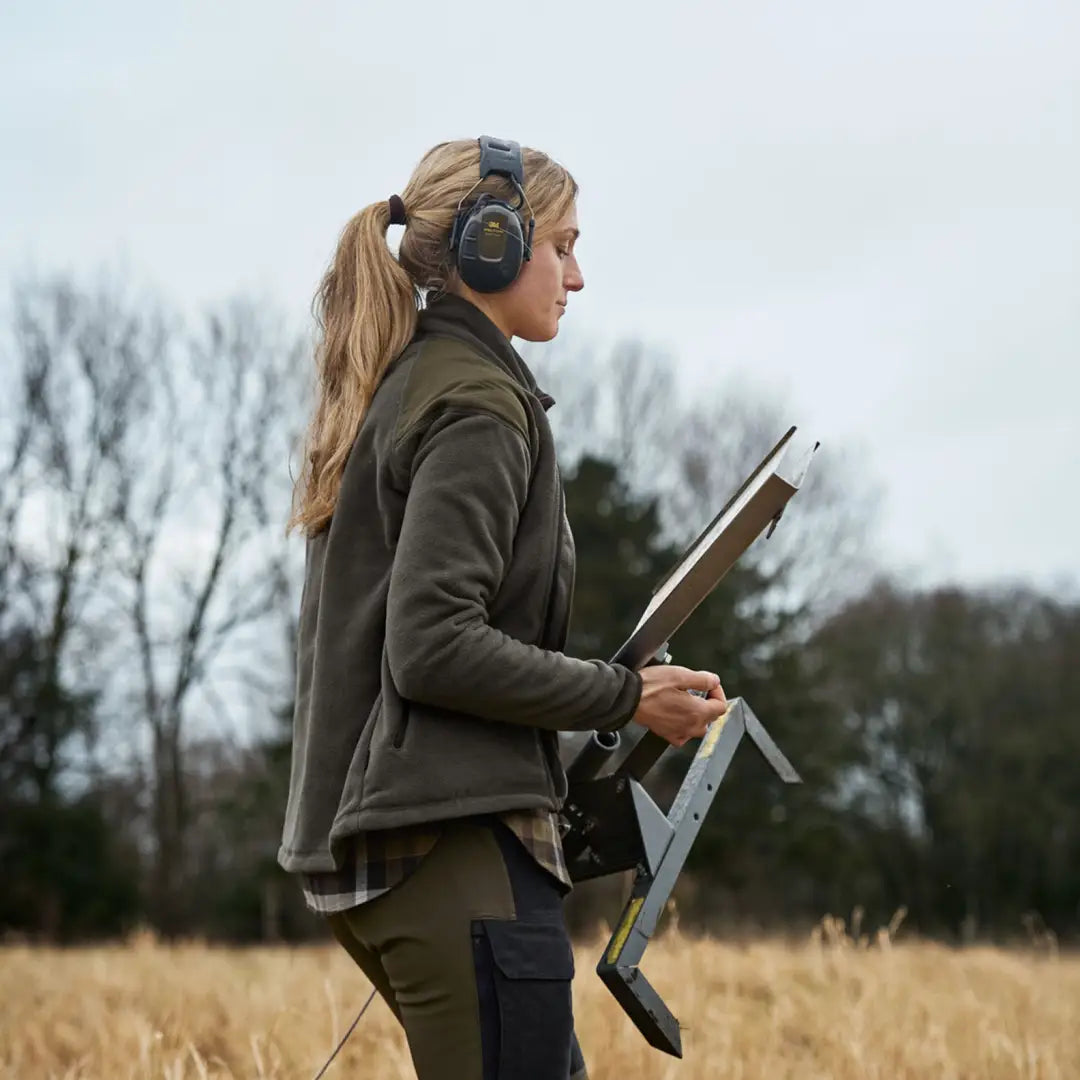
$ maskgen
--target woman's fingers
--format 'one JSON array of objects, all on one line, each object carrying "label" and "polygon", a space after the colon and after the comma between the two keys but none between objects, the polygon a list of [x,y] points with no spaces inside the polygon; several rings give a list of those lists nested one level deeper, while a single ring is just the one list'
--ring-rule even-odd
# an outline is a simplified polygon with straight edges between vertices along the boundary
[{"label": "woman's fingers", "polygon": [[719,675],[706,671],[700,671],[674,666],[667,669],[670,674],[672,682],[684,689],[696,690],[709,693],[720,684]]}]

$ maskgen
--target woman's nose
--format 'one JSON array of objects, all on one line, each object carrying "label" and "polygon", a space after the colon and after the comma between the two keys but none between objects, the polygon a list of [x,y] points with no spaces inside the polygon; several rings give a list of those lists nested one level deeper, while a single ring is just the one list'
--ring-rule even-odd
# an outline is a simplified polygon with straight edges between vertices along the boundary
[{"label": "woman's nose", "polygon": [[569,291],[580,291],[584,285],[583,277],[580,268],[574,259],[572,265],[568,266],[564,275],[564,287]]}]

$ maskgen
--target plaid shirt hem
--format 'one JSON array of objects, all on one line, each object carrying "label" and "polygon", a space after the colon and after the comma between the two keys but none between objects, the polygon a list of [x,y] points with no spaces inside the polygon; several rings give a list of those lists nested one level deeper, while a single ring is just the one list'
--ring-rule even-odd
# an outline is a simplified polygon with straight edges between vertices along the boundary
[{"label": "plaid shirt hem", "polygon": [[[417,868],[439,839],[443,828],[438,821],[419,825],[359,834],[352,839],[350,852],[341,870],[300,876],[306,907],[318,914],[337,913],[373,900],[402,882]],[[571,883],[562,848],[559,816],[552,811],[539,809],[502,812],[498,817],[512,830],[539,865],[568,887]]]}]

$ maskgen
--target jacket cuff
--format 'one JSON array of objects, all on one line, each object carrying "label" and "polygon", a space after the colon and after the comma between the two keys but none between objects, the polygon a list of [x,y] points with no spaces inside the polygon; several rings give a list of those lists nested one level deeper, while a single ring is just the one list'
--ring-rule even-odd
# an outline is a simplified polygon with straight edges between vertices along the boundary
[{"label": "jacket cuff", "polygon": [[608,733],[618,732],[629,723],[637,710],[643,690],[643,682],[640,674],[636,671],[618,664],[612,664],[614,669],[624,676],[624,684],[614,711],[616,718],[606,724],[597,727],[596,730]]}]

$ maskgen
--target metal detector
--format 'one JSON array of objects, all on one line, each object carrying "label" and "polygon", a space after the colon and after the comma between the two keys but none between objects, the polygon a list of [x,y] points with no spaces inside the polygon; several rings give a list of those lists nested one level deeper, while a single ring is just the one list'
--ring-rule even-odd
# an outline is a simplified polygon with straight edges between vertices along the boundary
[{"label": "metal detector", "polygon": [[[677,1057],[683,1057],[678,1021],[638,967],[677,878],[740,741],[747,735],[786,784],[801,780],[744,700],[735,697],[700,743],[668,814],[663,813],[640,783],[670,745],[648,730],[619,760],[620,733],[591,733],[582,745],[570,748],[567,766],[568,794],[563,808],[564,828],[563,846],[571,879],[578,882],[627,870],[636,872],[630,897],[597,966],[597,973],[650,1044]],[[818,443],[798,458],[791,453],[792,427],[754,470],[657,587],[634,631],[611,660],[636,670],[653,663],[671,662],[668,645],[673,635],[762,532],[770,537],[788,502],[800,488]]]}]

